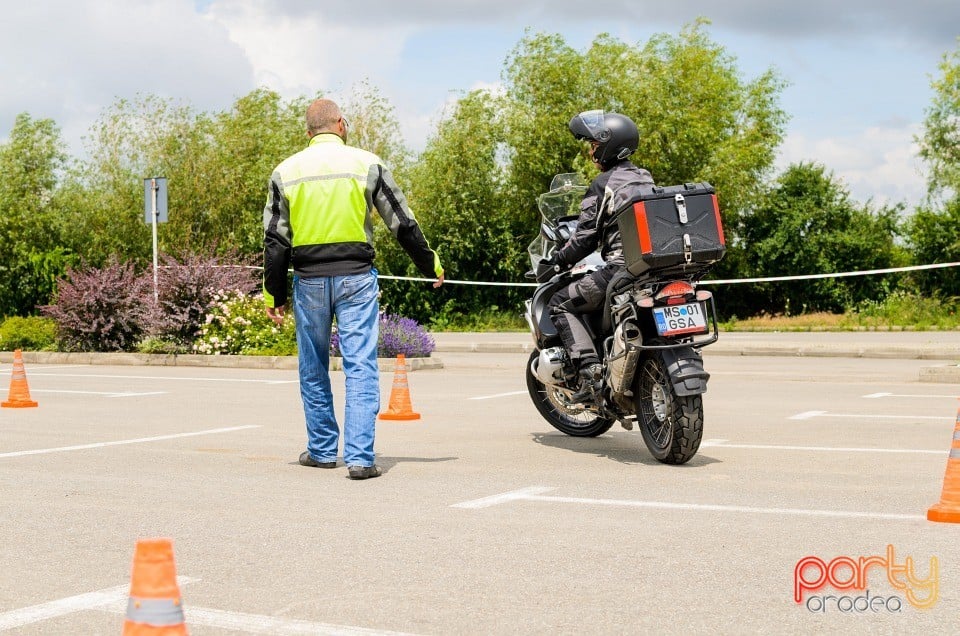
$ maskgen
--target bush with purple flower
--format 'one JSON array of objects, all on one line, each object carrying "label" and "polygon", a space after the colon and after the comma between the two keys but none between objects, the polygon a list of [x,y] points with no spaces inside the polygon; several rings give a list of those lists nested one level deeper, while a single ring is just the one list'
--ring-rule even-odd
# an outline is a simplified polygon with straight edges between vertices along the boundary
[{"label": "bush with purple flower", "polygon": [[[401,354],[408,358],[427,357],[432,353],[435,347],[435,342],[432,336],[418,323],[412,319],[393,314],[379,313],[378,357],[391,358]],[[334,328],[331,340],[331,355],[337,357],[341,356],[338,332]]]}]

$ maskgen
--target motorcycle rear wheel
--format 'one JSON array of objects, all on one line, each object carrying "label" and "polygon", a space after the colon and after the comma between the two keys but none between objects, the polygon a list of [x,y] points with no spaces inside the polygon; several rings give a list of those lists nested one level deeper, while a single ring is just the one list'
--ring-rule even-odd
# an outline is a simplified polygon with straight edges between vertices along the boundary
[{"label": "motorcycle rear wheel", "polygon": [[660,462],[673,465],[683,464],[690,460],[698,450],[703,436],[703,403],[701,395],[677,396],[661,355],[655,352],[647,352],[641,359],[635,379],[635,404],[639,427],[648,450]]},{"label": "motorcycle rear wheel", "polygon": [[614,422],[604,418],[580,405],[570,404],[563,392],[556,388],[545,385],[534,376],[530,366],[539,355],[539,351],[534,351],[531,355],[526,366],[526,381],[529,394],[538,411],[547,422],[556,429],[568,435],[578,437],[596,437],[608,431]]}]

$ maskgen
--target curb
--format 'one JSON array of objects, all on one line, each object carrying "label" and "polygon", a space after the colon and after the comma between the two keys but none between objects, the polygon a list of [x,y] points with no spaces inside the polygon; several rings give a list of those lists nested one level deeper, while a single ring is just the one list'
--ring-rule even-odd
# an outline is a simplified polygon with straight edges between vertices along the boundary
[{"label": "curb", "polygon": [[458,353],[531,353],[535,348],[532,343],[516,343],[508,342],[506,343],[449,343],[443,344],[437,343],[434,350],[435,352]]},{"label": "curb", "polygon": [[[894,345],[879,347],[832,345],[782,345],[731,343],[724,344],[720,341],[704,349],[710,355],[737,356],[826,357],[938,360],[954,362],[920,369],[919,380],[923,382],[960,384],[960,365],[955,364],[960,358],[960,347],[924,345],[920,346]],[[298,370],[297,356],[277,356],[111,353],[78,352],[72,353],[27,351],[22,354],[25,363],[131,366],[166,366]],[[492,354],[519,353],[528,354],[534,350],[533,344],[521,342],[475,343],[437,343],[435,353],[488,353]],[[444,365],[441,359],[432,356],[425,358],[406,358],[407,371],[442,369]],[[395,358],[378,358],[381,372],[395,371]],[[329,370],[342,371],[342,358],[331,357]],[[13,352],[0,352],[0,362],[13,363]]]},{"label": "curb", "polygon": [[[22,354],[25,363],[127,366],[167,366],[298,370],[298,360],[296,356],[209,355],[187,354],[100,353],[90,352],[34,352],[26,351]],[[443,369],[443,363],[439,358],[406,358],[406,371],[413,371],[424,369]],[[381,371],[394,371],[396,359],[392,358],[377,358]],[[342,358],[330,357],[330,370],[343,370]],[[13,352],[0,352],[0,362],[13,363]]]},{"label": "curb", "polygon": [[[842,357],[865,358],[940,360],[960,361],[960,347],[952,346],[917,345],[890,345],[879,347],[870,347],[822,344],[818,345],[785,345],[725,343],[722,340],[703,348],[704,352],[715,355],[738,356],[826,357]],[[435,352],[462,353],[531,353],[535,346],[531,343],[510,342],[506,343],[438,343]]]}]

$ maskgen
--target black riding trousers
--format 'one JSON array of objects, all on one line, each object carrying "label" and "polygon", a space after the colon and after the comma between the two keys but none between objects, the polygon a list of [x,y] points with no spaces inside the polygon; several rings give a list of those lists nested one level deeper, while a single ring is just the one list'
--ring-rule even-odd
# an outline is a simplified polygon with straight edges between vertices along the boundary
[{"label": "black riding trousers", "polygon": [[550,317],[558,332],[565,348],[575,365],[579,368],[584,362],[591,363],[600,359],[590,331],[586,324],[587,314],[601,309],[604,304],[608,285],[620,267],[608,265],[585,276],[571,283],[554,294],[549,303]]}]

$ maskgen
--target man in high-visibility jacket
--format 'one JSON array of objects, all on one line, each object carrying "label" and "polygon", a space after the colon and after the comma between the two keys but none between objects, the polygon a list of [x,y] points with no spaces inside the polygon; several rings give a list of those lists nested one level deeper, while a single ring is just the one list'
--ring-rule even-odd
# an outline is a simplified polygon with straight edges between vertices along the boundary
[{"label": "man in high-visibility jacket", "polygon": [[287,296],[287,269],[294,266],[293,299],[298,348],[300,386],[307,428],[307,449],[298,458],[302,466],[336,468],[340,430],[335,417],[329,374],[329,353],[332,319],[335,314],[346,382],[343,458],[352,479],[376,478],[383,472],[375,463],[374,444],[375,424],[380,405],[379,372],[377,361],[379,291],[374,259],[372,212],[373,207],[422,273],[440,287],[445,275],[438,256],[429,246],[406,203],[406,199],[382,161],[372,153],[346,145],[348,125],[336,103],[323,98],[312,102],[305,113],[309,146],[280,163],[272,174],[264,216],[264,294],[267,315],[278,324],[282,324]]}]

